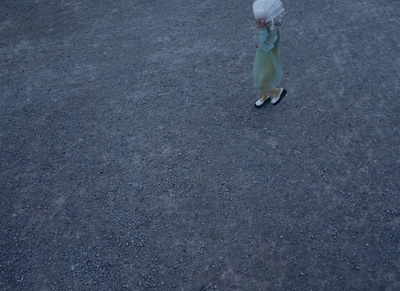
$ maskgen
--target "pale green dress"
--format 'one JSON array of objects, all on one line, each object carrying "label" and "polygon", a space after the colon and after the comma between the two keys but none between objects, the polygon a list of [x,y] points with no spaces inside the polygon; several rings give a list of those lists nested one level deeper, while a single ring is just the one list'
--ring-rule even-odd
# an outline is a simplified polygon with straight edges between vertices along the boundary
[{"label": "pale green dress", "polygon": [[278,85],[281,80],[283,73],[281,69],[280,62],[280,54],[279,50],[280,36],[280,28],[275,25],[274,30],[270,31],[266,28],[259,28],[258,39],[258,46],[254,62],[253,70],[253,74],[254,86],[263,92],[271,91],[277,88]]}]

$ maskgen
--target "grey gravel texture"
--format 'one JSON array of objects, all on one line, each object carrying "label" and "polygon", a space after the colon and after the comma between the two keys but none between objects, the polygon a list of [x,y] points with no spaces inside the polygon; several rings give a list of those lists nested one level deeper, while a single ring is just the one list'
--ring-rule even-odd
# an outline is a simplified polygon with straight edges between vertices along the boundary
[{"label": "grey gravel texture", "polygon": [[400,290],[400,101],[400,45],[398,34],[400,23],[400,2],[396,0],[284,0],[286,13],[282,27],[281,53],[284,76],[282,84],[289,92],[278,106],[267,105],[258,110],[253,105],[260,95],[252,84],[252,67],[257,36],[250,0],[220,1],[212,0],[106,0],[98,1],[68,0],[0,0],[0,7],[0,183],[0,280],[0,290]]}]

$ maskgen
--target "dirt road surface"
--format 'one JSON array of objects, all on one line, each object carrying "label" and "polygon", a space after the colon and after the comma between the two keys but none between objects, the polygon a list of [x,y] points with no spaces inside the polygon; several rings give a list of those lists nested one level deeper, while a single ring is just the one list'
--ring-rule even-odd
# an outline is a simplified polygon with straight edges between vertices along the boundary
[{"label": "dirt road surface", "polygon": [[221,1],[201,0],[110,0],[94,1],[72,0],[1,0],[0,8],[0,290],[9,290],[400,290],[400,83],[399,0],[332,0],[284,1],[286,13],[282,27],[281,55],[284,78],[281,83],[289,93],[278,106],[267,105],[258,110],[253,106],[259,94],[252,84],[252,68],[257,36],[250,0]]}]

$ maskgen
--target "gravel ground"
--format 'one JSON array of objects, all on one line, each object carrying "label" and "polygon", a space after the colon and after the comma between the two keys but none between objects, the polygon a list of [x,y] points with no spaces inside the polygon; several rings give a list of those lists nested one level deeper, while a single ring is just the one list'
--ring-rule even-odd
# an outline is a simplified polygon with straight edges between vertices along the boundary
[{"label": "gravel ground", "polygon": [[282,84],[289,93],[278,106],[267,105],[258,110],[253,105],[259,94],[252,86],[252,64],[255,52],[257,29],[252,18],[251,1],[171,0],[106,0],[98,1],[68,0],[1,0],[0,5],[0,193],[0,290],[400,290],[400,108],[399,104],[400,46],[398,37],[400,8],[399,0],[308,0],[306,4],[292,0],[285,0],[286,14],[282,28],[281,54],[284,77]]}]

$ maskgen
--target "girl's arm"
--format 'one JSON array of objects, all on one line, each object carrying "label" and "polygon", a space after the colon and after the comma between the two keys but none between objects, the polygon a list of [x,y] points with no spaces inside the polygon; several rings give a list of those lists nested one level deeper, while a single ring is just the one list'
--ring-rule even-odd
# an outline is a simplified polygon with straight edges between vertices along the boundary
[{"label": "girl's arm", "polygon": [[263,20],[258,20],[256,23],[259,28],[258,39],[258,45],[259,49],[267,53],[273,48],[276,41],[278,37],[277,33],[277,29],[270,30],[269,27],[268,23],[267,23]]},{"label": "girl's arm", "polygon": [[274,45],[277,39],[277,29],[272,29],[274,30],[270,31],[266,28],[262,28],[264,29],[259,29],[258,38],[258,43],[259,49],[267,53],[272,49],[274,48]]}]

